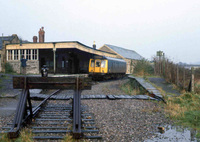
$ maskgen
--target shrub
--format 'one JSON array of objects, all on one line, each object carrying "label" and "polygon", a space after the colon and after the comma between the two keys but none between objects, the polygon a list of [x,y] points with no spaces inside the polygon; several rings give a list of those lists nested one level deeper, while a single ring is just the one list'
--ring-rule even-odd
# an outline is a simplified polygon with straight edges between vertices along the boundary
[{"label": "shrub", "polygon": [[5,73],[14,73],[14,72],[13,68],[10,63],[5,63]]},{"label": "shrub", "polygon": [[143,59],[138,61],[137,62],[135,65],[134,69],[134,73],[140,75],[152,75],[154,72],[154,70],[152,66],[149,61],[145,60],[147,59]]}]

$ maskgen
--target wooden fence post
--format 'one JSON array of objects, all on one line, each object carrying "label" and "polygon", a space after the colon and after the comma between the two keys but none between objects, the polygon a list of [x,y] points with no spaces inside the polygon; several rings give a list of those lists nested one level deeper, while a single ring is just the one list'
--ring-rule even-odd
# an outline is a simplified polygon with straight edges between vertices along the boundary
[{"label": "wooden fence post", "polygon": [[185,89],[185,67],[183,67],[183,89]]},{"label": "wooden fence post", "polygon": [[163,52],[163,76],[165,79],[165,54]]},{"label": "wooden fence post", "polygon": [[154,65],[154,75],[158,75],[157,74],[156,72],[158,71],[156,71],[157,67],[157,62],[155,58]]},{"label": "wooden fence post", "polygon": [[194,92],[194,67],[192,67],[191,70],[191,92]]},{"label": "wooden fence post", "polygon": [[176,85],[179,86],[179,67],[177,63],[177,76],[176,81]]}]

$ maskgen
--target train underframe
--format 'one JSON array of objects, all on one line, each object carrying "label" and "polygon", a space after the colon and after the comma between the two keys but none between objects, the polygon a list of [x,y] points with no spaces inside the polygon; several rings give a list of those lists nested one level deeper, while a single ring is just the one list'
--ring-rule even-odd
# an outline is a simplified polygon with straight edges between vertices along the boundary
[{"label": "train underframe", "polygon": [[89,76],[92,77],[93,80],[104,80],[113,79],[122,78],[127,74],[123,73],[89,73]]}]

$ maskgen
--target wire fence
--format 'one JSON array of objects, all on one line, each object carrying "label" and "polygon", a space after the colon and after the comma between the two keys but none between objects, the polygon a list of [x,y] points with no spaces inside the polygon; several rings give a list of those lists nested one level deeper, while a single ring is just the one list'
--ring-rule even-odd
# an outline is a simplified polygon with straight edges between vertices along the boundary
[{"label": "wire fence", "polygon": [[164,77],[167,82],[175,84],[181,89],[192,92],[200,93],[200,68],[195,68],[197,69],[191,68],[189,68],[183,64],[176,64],[169,60],[169,59],[162,57],[163,58],[158,57],[154,57],[154,71],[155,75],[161,76]]}]

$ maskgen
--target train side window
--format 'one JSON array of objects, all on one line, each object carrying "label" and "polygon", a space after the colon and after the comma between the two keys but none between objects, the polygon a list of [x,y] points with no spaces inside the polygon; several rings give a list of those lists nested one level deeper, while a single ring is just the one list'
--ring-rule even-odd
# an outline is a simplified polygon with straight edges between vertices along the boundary
[{"label": "train side window", "polygon": [[105,68],[105,63],[107,63],[103,60],[102,59],[101,66],[103,68]]},{"label": "train side window", "polygon": [[100,67],[100,61],[98,60],[96,60],[96,67]]},{"label": "train side window", "polygon": [[93,60],[91,60],[91,67],[94,67],[95,61]]}]

